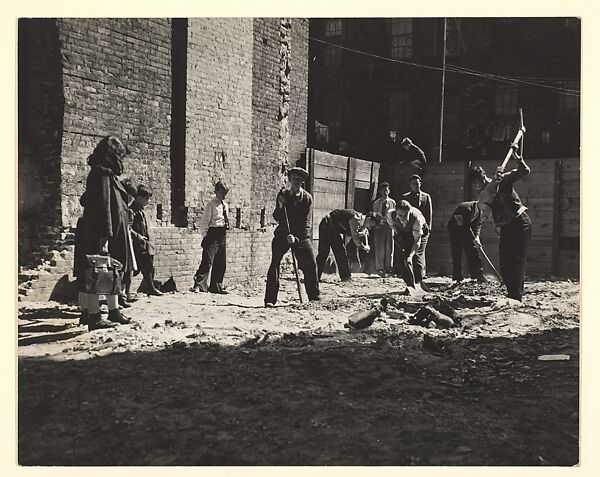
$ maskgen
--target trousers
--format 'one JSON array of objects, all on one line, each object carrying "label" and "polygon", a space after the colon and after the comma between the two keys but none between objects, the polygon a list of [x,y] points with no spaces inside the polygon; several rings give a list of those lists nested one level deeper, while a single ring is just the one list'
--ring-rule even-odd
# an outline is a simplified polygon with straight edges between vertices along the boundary
[{"label": "trousers", "polygon": [[376,270],[381,271],[392,271],[393,267],[393,261],[394,247],[393,234],[391,228],[386,224],[382,224],[374,229],[374,243],[375,265]]},{"label": "trousers", "polygon": [[479,279],[483,278],[483,270],[481,258],[478,249],[475,244],[474,235],[471,228],[457,227],[449,227],[448,229],[452,260],[452,279],[458,281],[464,278],[462,270],[462,255],[464,250],[467,262],[470,278]]},{"label": "trousers", "polygon": [[344,242],[343,236],[334,229],[331,223],[328,215],[321,220],[319,227],[319,239],[317,259],[318,278],[321,278],[325,264],[329,255],[330,250],[333,251],[339,276],[343,280],[351,279],[351,273],[349,265],[348,256]]},{"label": "trousers", "polygon": [[226,270],[226,227],[209,227],[207,234],[202,241],[202,246],[203,250],[201,263],[196,273],[195,280],[205,286],[209,272],[210,274],[210,285],[209,290],[218,292],[221,288]]},{"label": "trousers", "polygon": [[[317,300],[320,294],[317,275],[317,269],[311,239],[305,239],[293,245],[293,250],[297,260],[299,269],[304,273],[304,284],[309,300]],[[267,277],[265,296],[265,303],[270,303],[275,304],[277,300],[280,283],[280,264],[283,257],[290,248],[285,236],[275,236],[272,242],[272,257]]]},{"label": "trousers", "polygon": [[425,250],[428,240],[428,236],[421,237],[420,244],[413,257],[412,263],[413,273],[408,269],[405,262],[405,259],[411,250],[414,244],[414,239],[412,234],[403,234],[396,237],[396,252],[394,262],[394,267],[397,273],[402,276],[407,285],[413,287],[423,279],[425,271]]},{"label": "trousers", "polygon": [[525,269],[527,252],[531,237],[531,232],[532,222],[526,211],[508,224],[501,227],[499,247],[500,273],[507,288],[507,297],[521,301],[524,289]]}]

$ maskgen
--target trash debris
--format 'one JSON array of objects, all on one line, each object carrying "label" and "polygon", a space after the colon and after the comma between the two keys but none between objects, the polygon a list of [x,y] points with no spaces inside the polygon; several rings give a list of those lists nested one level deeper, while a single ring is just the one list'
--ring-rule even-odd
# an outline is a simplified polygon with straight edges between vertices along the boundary
[{"label": "trash debris", "polygon": [[362,311],[353,313],[348,319],[348,322],[344,326],[344,327],[357,330],[364,329],[372,325],[376,318],[386,311],[388,304],[387,298],[383,298],[380,303],[380,305],[370,310]]},{"label": "trash debris", "polygon": [[540,361],[561,361],[570,360],[570,355],[562,354],[557,354],[553,355],[541,355],[536,358]]},{"label": "trash debris", "polygon": [[[426,305],[417,311],[413,317],[409,320],[409,324],[417,325],[432,328],[446,329],[455,326],[455,322],[450,317],[443,314],[433,308],[432,306]],[[435,326],[431,325],[432,322]]]}]

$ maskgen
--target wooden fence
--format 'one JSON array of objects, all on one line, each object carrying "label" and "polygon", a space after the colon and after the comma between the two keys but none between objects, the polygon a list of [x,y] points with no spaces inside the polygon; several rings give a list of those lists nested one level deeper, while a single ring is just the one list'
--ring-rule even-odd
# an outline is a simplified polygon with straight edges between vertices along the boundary
[{"label": "wooden fence", "polygon": [[[579,159],[549,159],[547,160],[530,160],[531,174],[515,184],[515,188],[526,207],[533,223],[532,236],[527,259],[527,274],[534,276],[544,276],[579,277]],[[440,273],[451,273],[450,249],[445,228],[452,211],[460,201],[470,200],[466,175],[470,164],[456,163],[428,164],[423,181],[423,189],[432,195],[434,224],[427,251],[428,271]],[[486,252],[498,269],[498,238],[492,223],[487,222],[482,228],[481,239]],[[472,164],[481,166],[491,175],[497,166],[497,161],[480,161]]]},{"label": "wooden fence", "polygon": [[379,164],[346,156],[336,155],[308,148],[307,153],[310,180],[309,189],[313,196],[313,237],[316,246],[318,242],[318,229],[320,221],[326,214],[335,209],[351,208],[365,213],[370,211],[378,181],[379,173]]},{"label": "wooden fence", "polygon": [[[580,183],[579,158],[530,160],[531,175],[516,183],[515,188],[526,206],[533,222],[532,237],[528,253],[527,266],[527,275],[538,276],[579,277]],[[349,157],[308,149],[307,154],[310,182],[307,187],[313,195],[314,202],[313,221],[313,238],[318,245],[318,228],[320,221],[325,214],[336,208],[353,208],[365,213],[370,211],[379,181],[388,181],[392,186],[391,196],[398,202],[402,193],[408,191],[408,179],[415,169],[409,164],[387,165],[380,170],[380,164]],[[451,213],[460,202],[471,199],[467,175],[470,166],[481,165],[491,176],[497,165],[498,161],[479,161],[472,164],[459,162],[428,163],[422,188],[431,195],[433,206],[433,226],[427,249],[428,274],[451,274],[451,257],[446,228]],[[486,252],[498,269],[498,238],[492,224],[486,222],[482,228],[481,240]],[[509,162],[508,168],[514,167],[514,162]]]}]

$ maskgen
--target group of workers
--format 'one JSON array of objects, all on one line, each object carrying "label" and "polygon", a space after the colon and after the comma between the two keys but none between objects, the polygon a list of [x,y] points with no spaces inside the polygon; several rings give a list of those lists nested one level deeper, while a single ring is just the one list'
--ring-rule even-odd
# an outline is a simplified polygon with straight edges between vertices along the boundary
[{"label": "group of workers", "polygon": [[[281,189],[277,195],[273,217],[277,224],[272,242],[272,254],[267,276],[264,303],[266,307],[274,307],[278,298],[281,260],[290,248],[303,274],[306,293],[310,301],[320,300],[319,283],[331,250],[341,281],[351,280],[349,255],[371,251],[368,236],[373,234],[375,268],[382,277],[392,272],[402,276],[407,286],[405,293],[414,294],[430,291],[422,279],[426,276],[425,250],[432,227],[432,203],[430,195],[421,190],[422,177],[415,173],[410,179],[410,191],[404,194],[398,203],[390,197],[390,184],[384,181],[378,186],[379,197],[373,202],[371,212],[364,214],[351,209],[336,209],[325,215],[320,222],[318,252],[315,258],[312,242],[313,197],[303,187],[309,173],[299,166],[288,170],[289,187]],[[141,184],[136,188],[119,179],[129,149],[118,137],[108,136],[99,143],[87,160],[91,168],[81,202],[85,210],[77,226],[74,274],[78,278],[79,296],[82,313],[81,322],[93,330],[129,322],[119,311],[119,304],[126,307],[130,298],[131,273],[142,272],[142,290],[151,295],[161,295],[154,282],[154,248],[150,240],[144,208],[153,193]],[[464,250],[467,260],[470,278],[485,282],[479,250],[481,246],[479,236],[484,215],[492,218],[500,233],[500,273],[507,288],[507,297],[517,300],[522,299],[526,256],[531,233],[531,221],[514,188],[515,181],[527,175],[530,170],[518,152],[518,144],[512,144],[512,154],[518,163],[517,168],[505,173],[500,166],[492,179],[488,178],[481,166],[471,169],[471,184],[480,199],[459,204],[453,212],[447,225],[453,265],[452,279],[457,282],[463,280],[461,258]],[[199,226],[202,237],[202,259],[194,278],[192,291],[227,294],[223,281],[226,269],[226,238],[229,225],[229,209],[225,201],[229,188],[222,180],[215,185],[215,195],[206,206]],[[89,257],[95,254],[109,255],[122,265],[123,293],[106,296],[109,312],[108,323],[100,317],[99,297],[90,291],[85,271],[89,266]],[[422,152],[411,140],[405,137],[403,143]]]}]

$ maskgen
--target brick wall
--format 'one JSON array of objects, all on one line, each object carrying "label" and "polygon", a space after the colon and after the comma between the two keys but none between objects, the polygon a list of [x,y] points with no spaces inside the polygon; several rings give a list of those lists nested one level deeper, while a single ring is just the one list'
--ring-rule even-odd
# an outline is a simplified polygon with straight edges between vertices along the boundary
[{"label": "brick wall", "polygon": [[[241,223],[229,231],[226,282],[233,283],[265,275],[270,260],[273,225],[271,215],[276,193],[283,183],[282,171],[298,160],[306,145],[307,43],[307,21],[294,19],[209,18],[188,20],[185,114],[185,156],[177,159],[185,161],[183,179],[187,221],[171,225],[171,158],[172,38],[171,21],[164,19],[63,19],[54,21],[56,45],[60,44],[60,56],[55,59],[64,96],[64,110],[60,110],[60,129],[56,135],[61,161],[54,168],[61,183],[55,186],[59,226],[73,227],[81,213],[79,202],[89,169],[85,160],[103,135],[113,133],[123,137],[133,151],[126,163],[126,172],[135,184],[144,183],[154,191],[147,213],[156,250],[156,278],[163,281],[173,275],[181,291],[188,288],[201,258],[201,250],[197,224],[207,202],[213,194],[214,181],[222,178],[230,184],[230,221],[235,224],[237,208],[241,213]],[[23,273],[22,299],[46,299],[54,289],[50,283],[56,278],[70,282],[70,255],[44,263],[44,279],[29,280]],[[162,219],[156,218],[159,203],[162,207]],[[261,224],[262,209],[265,209],[266,224]],[[60,229],[54,234],[60,241]]]},{"label": "brick wall", "polygon": [[51,244],[61,225],[60,163],[63,108],[62,75],[57,24],[55,20],[45,19],[20,19],[19,24],[19,133],[18,178],[19,223],[18,230],[19,264],[23,265],[30,262],[42,245],[47,246]]},{"label": "brick wall", "polygon": [[294,163],[302,158],[307,146],[307,123],[308,101],[308,41],[309,23],[308,19],[296,18],[291,19],[290,60],[290,74],[291,90],[290,113],[290,131],[291,135],[289,148],[290,162]]},{"label": "brick wall", "polygon": [[187,123],[186,150],[186,176],[185,191],[189,222],[197,224],[205,204],[213,195],[215,181],[223,178],[231,187],[228,200],[232,209],[241,208],[243,225],[248,226],[246,214],[250,205],[251,149],[251,131],[252,105],[251,101],[252,79],[252,19],[216,18],[212,19],[190,19],[188,25]]},{"label": "brick wall", "polygon": [[[81,212],[79,198],[83,192],[88,171],[87,158],[102,137],[112,133],[124,138],[133,152],[128,158],[125,166],[134,183],[143,182],[154,191],[154,204],[162,204],[165,218],[170,216],[170,162],[169,158],[171,77],[170,62],[170,21],[165,19],[60,19],[58,23],[61,46],[65,103],[62,145],[62,219],[64,225],[74,225]],[[156,208],[147,210],[151,218],[156,217]]]}]

